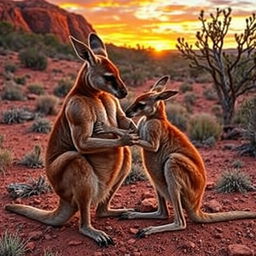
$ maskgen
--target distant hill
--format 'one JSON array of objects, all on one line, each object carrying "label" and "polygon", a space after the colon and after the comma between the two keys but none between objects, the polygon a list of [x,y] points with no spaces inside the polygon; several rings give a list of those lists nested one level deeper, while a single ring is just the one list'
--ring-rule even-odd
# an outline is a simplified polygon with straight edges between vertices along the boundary
[{"label": "distant hill", "polygon": [[75,14],[62,9],[55,5],[51,4],[44,0],[26,0],[22,1],[0,0],[0,21],[6,21],[14,25],[17,29],[20,28],[25,31],[44,34],[49,33],[53,34],[59,38],[63,42],[67,42],[70,34],[83,41],[87,39],[88,34],[94,30],[91,24],[89,24],[85,18],[81,15]]}]

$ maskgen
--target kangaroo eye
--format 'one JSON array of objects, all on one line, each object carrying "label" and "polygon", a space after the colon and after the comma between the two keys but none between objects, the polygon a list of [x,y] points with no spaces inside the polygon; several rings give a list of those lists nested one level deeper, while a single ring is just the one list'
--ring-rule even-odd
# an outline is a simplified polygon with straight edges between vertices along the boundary
[{"label": "kangaroo eye", "polygon": [[103,75],[103,77],[107,82],[111,82],[115,81],[115,79],[114,75]]}]

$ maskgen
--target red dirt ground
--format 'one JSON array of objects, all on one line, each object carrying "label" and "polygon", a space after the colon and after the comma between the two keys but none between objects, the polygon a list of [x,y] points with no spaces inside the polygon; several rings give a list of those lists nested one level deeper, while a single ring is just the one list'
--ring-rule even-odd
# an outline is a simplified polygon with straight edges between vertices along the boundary
[{"label": "red dirt ground", "polygon": [[[32,122],[26,122],[22,124],[8,125],[0,124],[0,134],[4,136],[4,147],[12,151],[14,163],[5,173],[0,174],[0,189],[1,193],[0,210],[0,234],[6,230],[17,231],[21,237],[28,239],[34,237],[29,244],[30,250],[26,255],[31,256],[43,255],[45,248],[64,256],[73,255],[99,255],[111,256],[127,255],[135,256],[144,255],[151,256],[160,254],[177,256],[186,255],[196,256],[200,255],[219,256],[228,255],[228,245],[233,244],[242,244],[247,246],[252,250],[256,251],[256,220],[245,220],[214,224],[195,224],[187,219],[187,229],[183,231],[157,234],[141,239],[136,239],[133,234],[137,229],[151,225],[157,225],[171,222],[173,218],[173,213],[170,205],[170,216],[168,220],[129,220],[123,221],[111,218],[99,219],[94,217],[94,209],[92,209],[92,222],[95,227],[108,233],[115,240],[115,245],[108,248],[100,248],[90,239],[78,233],[78,214],[61,228],[53,228],[11,213],[6,212],[3,208],[5,204],[13,202],[6,190],[7,185],[14,182],[26,182],[32,177],[36,178],[44,173],[44,169],[30,169],[14,164],[26,153],[32,149],[35,144],[40,144],[44,151],[47,145],[48,135],[27,132]],[[250,157],[240,157],[235,151],[227,150],[225,145],[240,145],[242,141],[220,141],[212,148],[199,148],[207,167],[208,182],[215,182],[222,171],[232,166],[233,161],[239,159],[245,163],[242,170],[249,174],[252,179],[256,184],[255,159]],[[31,77],[27,79],[27,84],[39,81],[50,94],[58,80],[70,73],[75,74],[80,66],[79,62],[71,62],[50,60],[48,68],[45,72],[31,71],[20,67],[15,73],[15,77],[27,74]],[[251,192],[244,194],[220,194],[208,189],[205,194],[203,202],[206,203],[215,198],[222,206],[222,211],[237,210],[247,210],[256,211],[256,192]],[[134,185],[123,185],[112,201],[113,208],[128,207],[135,207],[140,210],[142,197],[146,190],[153,194],[153,187],[147,181],[138,182]],[[57,197],[53,192],[38,196],[33,196],[29,198],[15,200],[18,202],[45,209],[53,209],[57,204]],[[194,87],[194,91],[199,96],[194,111],[209,112],[210,107],[216,102],[205,101],[202,95],[203,86],[198,84]],[[22,102],[1,101],[0,112],[15,106],[34,108],[36,100],[29,100]],[[8,62],[18,63],[16,54],[0,57],[0,73],[3,72],[3,66]],[[0,88],[2,91],[4,78],[0,76]],[[179,83],[171,83],[171,88],[178,88]],[[53,121],[56,117],[50,115],[49,119]],[[178,101],[182,101],[182,96],[178,96]],[[58,69],[63,73],[52,71]],[[23,89],[26,91],[26,84]]]}]

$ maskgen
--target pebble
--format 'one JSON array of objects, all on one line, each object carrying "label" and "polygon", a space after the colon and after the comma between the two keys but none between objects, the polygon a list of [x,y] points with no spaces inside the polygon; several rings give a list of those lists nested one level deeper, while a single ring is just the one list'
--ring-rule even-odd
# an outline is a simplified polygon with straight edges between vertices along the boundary
[{"label": "pebble", "polygon": [[253,256],[254,254],[253,252],[248,246],[240,244],[232,244],[228,246],[228,255],[231,256]]},{"label": "pebble", "polygon": [[94,256],[102,256],[103,255],[102,252],[96,252],[95,251]]},{"label": "pebble", "polygon": [[215,183],[213,182],[207,182],[206,187],[207,190],[211,190],[214,189],[215,185]]},{"label": "pebble", "polygon": [[76,240],[72,240],[68,242],[68,245],[71,246],[77,246],[82,244],[82,241]]},{"label": "pebble", "polygon": [[157,206],[156,199],[154,198],[147,198],[141,201],[141,211],[143,212],[147,212],[155,210],[156,204]]},{"label": "pebble", "polygon": [[154,196],[151,192],[147,191],[146,191],[142,194],[142,198],[141,196],[142,200],[149,198],[153,198]]},{"label": "pebble", "polygon": [[135,243],[136,241],[136,240],[132,238],[133,239],[129,239],[127,242],[129,245],[130,243],[130,245]]},{"label": "pebble", "polygon": [[32,231],[34,232],[30,232],[28,235],[28,237],[31,239],[29,240],[34,240],[34,241],[38,240],[43,236],[43,232],[41,231]]},{"label": "pebble", "polygon": [[221,211],[222,207],[222,205],[215,199],[214,199],[210,200],[211,201],[205,203],[205,207],[207,208],[212,212],[217,212]]},{"label": "pebble", "polygon": [[43,237],[47,240],[51,240],[53,238],[48,234],[47,234]]},{"label": "pebble", "polygon": [[33,251],[35,248],[35,242],[30,241],[30,242],[27,243],[26,247],[29,251]]},{"label": "pebble", "polygon": [[138,229],[136,228],[130,228],[129,231],[131,234],[136,234],[138,231]]}]

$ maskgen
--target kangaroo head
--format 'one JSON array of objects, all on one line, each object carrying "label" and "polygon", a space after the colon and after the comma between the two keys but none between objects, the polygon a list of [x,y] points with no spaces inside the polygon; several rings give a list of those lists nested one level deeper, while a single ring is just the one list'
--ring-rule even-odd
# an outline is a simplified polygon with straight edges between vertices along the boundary
[{"label": "kangaroo head", "polygon": [[127,94],[127,89],[124,83],[120,77],[119,71],[117,67],[108,59],[108,57],[105,45],[99,37],[94,33],[90,33],[88,39],[88,46],[82,42],[71,36],[70,37],[71,42],[75,51],[79,58],[80,58],[87,63],[87,68],[84,67],[85,72],[85,79],[84,84],[92,88],[97,91],[104,91],[109,93],[119,98],[124,98]]},{"label": "kangaroo head", "polygon": [[164,90],[166,89],[166,85],[169,78],[168,76],[164,76],[158,80],[152,87],[149,92],[147,92],[141,95],[135,99],[134,103],[132,103],[131,107],[130,105],[126,111],[126,116],[132,118],[130,117],[140,116],[144,115],[149,117],[155,114],[157,110],[157,107],[160,101],[169,99],[171,97],[178,93],[177,91],[168,90]]}]

